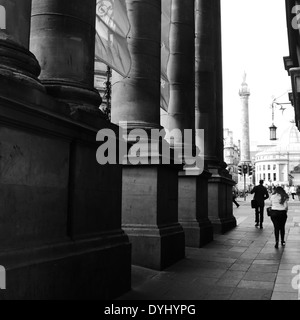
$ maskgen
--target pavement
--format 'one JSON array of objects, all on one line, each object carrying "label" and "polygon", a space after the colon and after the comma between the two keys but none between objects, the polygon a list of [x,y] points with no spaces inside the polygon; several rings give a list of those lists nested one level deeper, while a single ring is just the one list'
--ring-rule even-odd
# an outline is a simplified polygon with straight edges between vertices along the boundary
[{"label": "pavement", "polygon": [[263,229],[255,227],[254,218],[254,209],[251,209],[250,202],[253,196],[249,196],[246,201],[241,197],[236,200],[241,204],[239,208],[233,205],[234,216],[237,220],[237,228],[221,235],[214,235],[214,241],[202,248],[186,248],[186,257],[166,270],[160,272],[135,266],[132,266],[132,290],[117,299],[119,300],[300,300],[300,201],[290,199],[288,217],[286,228],[286,246],[275,249],[274,231],[272,222],[265,212],[265,219]]}]

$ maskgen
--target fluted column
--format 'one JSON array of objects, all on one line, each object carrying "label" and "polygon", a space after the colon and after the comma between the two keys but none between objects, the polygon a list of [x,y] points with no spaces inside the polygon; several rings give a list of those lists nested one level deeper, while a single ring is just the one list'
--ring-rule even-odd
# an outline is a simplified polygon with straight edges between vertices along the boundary
[{"label": "fluted column", "polygon": [[33,0],[32,11],[32,20],[30,50],[35,54],[41,65],[42,69],[40,79],[47,89],[48,93],[58,99],[66,102],[72,107],[83,109],[90,111],[97,111],[101,103],[101,99],[99,93],[94,88],[94,67],[95,45],[95,32],[96,0],[90,0],[86,1],[78,0]]},{"label": "fluted column", "polygon": [[221,37],[221,11],[220,0],[196,0],[196,128],[205,130],[205,141],[204,139],[206,165],[212,174],[208,188],[208,206],[209,218],[214,225],[214,230],[223,232],[235,226],[237,222],[233,216],[232,206],[231,191],[233,183],[231,177],[225,169],[226,165],[223,159],[223,107],[222,84],[222,60]]},{"label": "fluted column", "polygon": [[[172,147],[176,149],[181,149],[187,146],[195,151],[195,141],[189,141],[188,144],[183,143],[184,130],[188,129],[193,131],[193,136],[195,139],[195,0],[189,0],[185,1],[179,0],[172,0],[170,33],[169,38],[170,55],[167,68],[167,73],[170,86],[170,96],[167,115],[162,117],[162,123],[172,134]],[[179,221],[185,232],[186,246],[199,247],[212,240],[213,236],[212,225],[208,219],[207,205],[208,201],[207,195],[209,174],[205,171],[203,173],[195,166],[180,172],[179,177]]]},{"label": "fluted column", "polygon": [[161,26],[160,22],[161,16],[161,0],[139,0],[135,1],[127,0],[126,3],[131,27],[128,42],[132,63],[131,70],[126,80],[114,73],[113,77],[113,81],[112,110],[112,122],[117,124],[126,122],[128,128],[137,128],[141,127],[147,129],[160,128],[160,54],[161,50],[160,43]]},{"label": "fluted column", "polygon": [[[171,19],[170,33],[169,38],[170,54],[167,69],[167,74],[170,85],[170,95],[167,118],[165,125],[170,132],[174,129],[178,129],[183,133],[185,128],[195,131],[195,99],[194,90],[195,80],[194,73],[195,75],[194,57],[195,45],[194,38],[195,34],[194,29],[194,0],[183,1],[177,0],[172,0]],[[173,142],[175,147],[181,147],[182,139],[176,136]]]},{"label": "fluted column", "polygon": [[215,0],[210,1],[200,0],[196,0],[196,11],[195,15],[196,19],[196,84],[196,129],[205,129],[205,158],[207,162],[219,162],[216,154],[217,144],[217,115],[216,104],[217,98],[216,69],[216,43],[214,40],[216,37],[216,25],[214,7]]},{"label": "fluted column", "polygon": [[[184,233],[182,227],[178,222],[178,172],[181,167],[170,165],[154,164],[148,163],[148,165],[132,165],[128,164],[123,167],[122,214],[123,228],[128,235],[132,244],[132,260],[133,264],[149,268],[161,270],[183,258],[185,253],[185,246]],[[127,126],[129,133],[133,129],[142,129],[149,133],[151,129],[160,129],[160,107],[161,31],[161,0],[127,0],[126,3],[131,26],[128,43],[132,61],[132,66],[128,78],[124,79],[114,74],[112,94],[112,122]],[[148,147],[149,140],[142,142]],[[145,159],[150,156],[147,151]]]},{"label": "fluted column", "polygon": [[37,79],[40,72],[39,64],[33,54],[29,52],[30,14],[31,16],[31,0],[18,1],[16,0],[0,0],[0,12],[1,16],[0,37],[0,76],[4,76],[19,82],[27,83],[40,90],[44,89]]}]

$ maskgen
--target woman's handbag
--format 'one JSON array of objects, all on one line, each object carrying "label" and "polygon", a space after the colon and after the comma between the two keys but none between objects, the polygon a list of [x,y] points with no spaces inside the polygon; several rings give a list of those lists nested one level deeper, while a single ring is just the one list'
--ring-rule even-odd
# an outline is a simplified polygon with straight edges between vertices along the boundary
[{"label": "woman's handbag", "polygon": [[251,208],[256,209],[258,206],[257,202],[254,198],[252,201],[251,199]]},{"label": "woman's handbag", "polygon": [[272,208],[270,207],[268,207],[267,210],[267,215],[270,216],[271,216],[272,212]]}]

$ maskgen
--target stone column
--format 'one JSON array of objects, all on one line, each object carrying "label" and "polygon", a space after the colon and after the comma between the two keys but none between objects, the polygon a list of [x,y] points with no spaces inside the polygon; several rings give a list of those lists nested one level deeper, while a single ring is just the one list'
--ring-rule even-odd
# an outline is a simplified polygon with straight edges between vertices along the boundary
[{"label": "stone column", "polygon": [[208,193],[208,201],[209,219],[213,222],[215,232],[224,232],[236,226],[236,221],[233,216],[231,190],[234,183],[231,177],[225,169],[226,165],[223,160],[223,116],[222,93],[222,65],[221,42],[221,15],[220,0],[204,1],[206,0],[196,0],[196,128],[205,130],[205,139],[204,143],[206,164],[213,177],[209,180]]},{"label": "stone column", "polygon": [[[122,216],[124,229],[127,233],[132,243],[132,262],[137,265],[160,270],[183,258],[185,253],[184,231],[178,221],[178,166],[147,163],[149,165],[125,165],[123,169],[123,209]],[[151,129],[160,129],[160,67],[161,61],[160,57],[161,47],[161,0],[126,0],[131,28],[129,36],[129,46],[132,62],[131,70],[128,78],[123,79],[114,75],[114,81],[112,100],[112,121],[117,124],[126,125],[128,129],[144,129],[149,133]],[[150,155],[145,154],[145,158]]]},{"label": "stone column", "polygon": [[31,0],[18,1],[16,0],[0,0],[1,21],[0,32],[0,75],[14,80],[15,81],[26,83],[42,91],[45,90],[37,78],[40,73],[40,67],[36,59],[33,54],[29,52],[30,17],[31,13]]},{"label": "stone column", "polygon": [[[167,116],[165,118],[165,126],[170,133],[173,129],[177,129],[172,135],[173,139],[173,148],[182,150],[184,146],[196,150],[195,141],[191,141],[183,144],[184,130],[187,129],[192,130],[194,139],[195,139],[195,29],[195,0],[184,1],[180,0],[173,0],[172,2],[170,36],[169,34],[170,56],[167,69],[167,73],[170,84],[170,97]],[[194,166],[187,169],[179,173],[179,221],[184,228],[185,234],[186,246],[195,247],[202,246],[213,239],[213,232],[212,225],[208,218],[208,200],[207,195],[209,175],[207,171],[202,172]]]},{"label": "stone column", "polygon": [[79,0],[47,0],[41,1],[37,0],[33,0],[32,11],[32,20],[30,49],[36,56],[42,68],[40,79],[47,89],[48,93],[58,99],[68,103],[73,110],[80,109],[97,112],[101,102],[100,94],[94,88],[94,67],[95,45],[95,34],[96,0],[83,1]]},{"label": "stone column", "polygon": [[143,128],[147,129],[160,128],[160,36],[160,32],[161,28],[160,21],[161,0],[147,1],[148,0],[128,1],[126,0],[131,29],[128,41],[132,62],[132,66],[128,78],[124,79],[115,73],[113,75],[113,83],[116,83],[113,88],[112,105],[112,122],[119,124],[125,121],[128,128]]}]

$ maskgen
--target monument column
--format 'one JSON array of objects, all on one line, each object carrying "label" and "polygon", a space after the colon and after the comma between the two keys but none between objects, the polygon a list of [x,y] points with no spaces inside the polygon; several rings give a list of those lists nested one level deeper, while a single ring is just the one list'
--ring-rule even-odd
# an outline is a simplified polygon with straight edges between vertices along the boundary
[{"label": "monument column", "polygon": [[96,7],[96,0],[83,1],[81,0],[45,0],[41,1],[37,0],[32,0],[32,20],[30,48],[37,58],[40,63],[42,70],[40,77],[49,94],[60,100],[68,103],[72,110],[81,109],[100,114],[98,109],[101,103],[101,98],[94,85],[95,31]]},{"label": "monument column", "polygon": [[[192,130],[193,139],[195,139],[195,30],[195,0],[189,0],[184,2],[181,0],[173,0],[172,3],[170,32],[169,38],[170,54],[167,70],[167,74],[170,85],[170,96],[167,115],[163,117],[165,127],[171,132],[174,130],[172,136],[174,138],[172,147],[176,149],[182,149],[186,147],[192,150],[196,150],[195,141],[183,141],[180,137],[184,137],[184,129]],[[192,167],[188,167],[179,173],[179,222],[183,226],[185,233],[186,246],[195,247],[202,246],[213,239],[213,232],[212,225],[208,218],[208,201],[207,194],[209,173],[201,168],[197,168],[195,163]]]},{"label": "monument column", "polygon": [[39,90],[44,91],[43,87],[37,78],[40,73],[40,67],[36,59],[33,54],[29,52],[30,17],[31,13],[31,0],[18,1],[16,0],[0,0],[1,15],[0,36],[0,75],[14,80],[15,81],[26,83]]},{"label": "monument column", "polygon": [[207,167],[212,174],[212,176],[209,181],[208,194],[208,202],[209,218],[213,224],[215,232],[224,232],[236,226],[236,220],[233,215],[231,190],[234,183],[227,171],[225,170],[226,166],[223,159],[223,116],[222,93],[222,63],[221,40],[221,15],[220,0],[196,0],[196,129],[204,129],[205,133],[204,145],[205,147],[205,160]]},{"label": "monument column", "polygon": [[241,101],[242,107],[241,118],[242,122],[241,124],[242,128],[241,149],[241,162],[244,163],[251,163],[250,152],[250,142],[249,121],[249,103],[250,91],[246,82],[246,74],[245,72],[243,81],[239,93]]},{"label": "monument column", "polygon": [[[132,244],[132,263],[141,266],[161,270],[184,257],[185,251],[184,232],[178,221],[178,172],[180,168],[174,165],[160,164],[153,164],[149,162],[150,154],[145,150],[144,159],[148,159],[147,163],[135,165],[128,164],[123,167],[123,186],[122,195],[123,199],[122,210],[123,228],[128,235]],[[132,66],[128,78],[124,79],[114,74],[113,79],[114,84],[112,98],[112,122],[127,127],[129,133],[133,133],[132,129],[143,129],[150,135],[150,129],[160,129],[160,74],[161,60],[160,56],[161,50],[161,0],[126,0],[131,29],[129,36],[129,49],[132,61]],[[144,136],[143,142],[147,150],[150,144]]]}]

